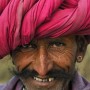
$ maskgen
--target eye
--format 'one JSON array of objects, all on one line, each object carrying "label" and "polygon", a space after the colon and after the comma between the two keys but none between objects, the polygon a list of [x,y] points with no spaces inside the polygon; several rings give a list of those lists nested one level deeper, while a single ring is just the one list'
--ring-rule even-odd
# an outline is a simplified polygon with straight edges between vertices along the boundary
[{"label": "eye", "polygon": [[53,41],[55,42],[51,42],[48,44],[52,47],[60,47],[65,46],[65,43],[57,41]]},{"label": "eye", "polygon": [[21,47],[21,51],[24,52],[32,51],[33,50],[37,48],[37,45],[35,44],[29,43],[31,44],[26,44]]},{"label": "eye", "polygon": [[27,44],[22,46],[22,48],[36,48],[37,46],[36,45],[31,43],[32,44]]},{"label": "eye", "polygon": [[21,46],[23,47],[21,48],[28,48],[28,45],[26,44]]}]

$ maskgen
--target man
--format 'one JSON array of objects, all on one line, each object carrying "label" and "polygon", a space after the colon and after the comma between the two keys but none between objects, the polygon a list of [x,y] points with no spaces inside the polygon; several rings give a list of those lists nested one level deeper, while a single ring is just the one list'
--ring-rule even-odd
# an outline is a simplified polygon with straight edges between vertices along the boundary
[{"label": "man", "polygon": [[21,0],[7,0],[3,1],[1,0],[1,5],[2,7],[0,11],[1,14],[0,19],[0,27],[1,31],[0,36],[0,56],[1,58],[10,53],[14,64],[16,66],[16,70],[14,70],[14,71],[16,75],[6,85],[1,85],[0,90],[90,90],[90,83],[88,82],[79,75],[75,69],[75,63],[77,62],[81,62],[83,59],[86,50],[86,46],[87,46],[90,33],[90,9],[89,11],[90,5],[90,1],[88,0],[78,0],[80,1],[72,0],[29,0],[25,1]]},{"label": "man", "polygon": [[13,61],[17,69],[17,71],[14,71],[16,76],[5,86],[0,89],[1,90],[90,90],[90,83],[89,83],[80,76],[78,74],[75,69],[75,63],[77,62],[81,62],[85,53],[87,43],[84,36],[64,36],[62,37],[56,38],[54,39],[50,38],[36,39],[31,41],[30,43],[23,46],[20,46],[15,49],[11,54]]}]

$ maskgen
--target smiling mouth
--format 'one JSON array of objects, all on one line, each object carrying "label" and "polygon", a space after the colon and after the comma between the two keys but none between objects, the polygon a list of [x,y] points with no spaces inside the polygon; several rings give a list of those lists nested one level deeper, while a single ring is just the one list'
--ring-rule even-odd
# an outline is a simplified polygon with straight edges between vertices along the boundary
[{"label": "smiling mouth", "polygon": [[55,78],[50,77],[52,78],[45,78],[33,77],[33,79],[39,82],[51,82],[55,80]]},{"label": "smiling mouth", "polygon": [[33,85],[34,85],[38,87],[38,86],[41,87],[49,87],[55,84],[56,80],[54,77],[45,77],[33,76],[31,81]]}]

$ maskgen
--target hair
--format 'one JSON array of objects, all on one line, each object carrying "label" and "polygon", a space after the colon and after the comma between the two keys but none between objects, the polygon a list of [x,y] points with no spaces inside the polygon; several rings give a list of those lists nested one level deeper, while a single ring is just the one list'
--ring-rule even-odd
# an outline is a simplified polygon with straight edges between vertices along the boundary
[{"label": "hair", "polygon": [[80,35],[76,35],[76,42],[79,49],[80,52],[81,50],[81,52],[86,50],[87,42],[86,38],[85,37],[85,36]]}]

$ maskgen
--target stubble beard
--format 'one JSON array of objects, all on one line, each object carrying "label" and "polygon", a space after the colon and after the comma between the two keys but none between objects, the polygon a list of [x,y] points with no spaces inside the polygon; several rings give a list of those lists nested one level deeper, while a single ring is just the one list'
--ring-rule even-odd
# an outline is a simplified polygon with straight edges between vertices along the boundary
[{"label": "stubble beard", "polygon": [[57,84],[54,85],[54,86],[47,88],[49,87],[36,87],[29,84],[31,83],[28,84],[24,83],[25,89],[26,90],[70,90],[68,89],[69,87],[68,88],[70,80],[65,81],[67,80],[61,80],[63,81],[58,81]]}]

